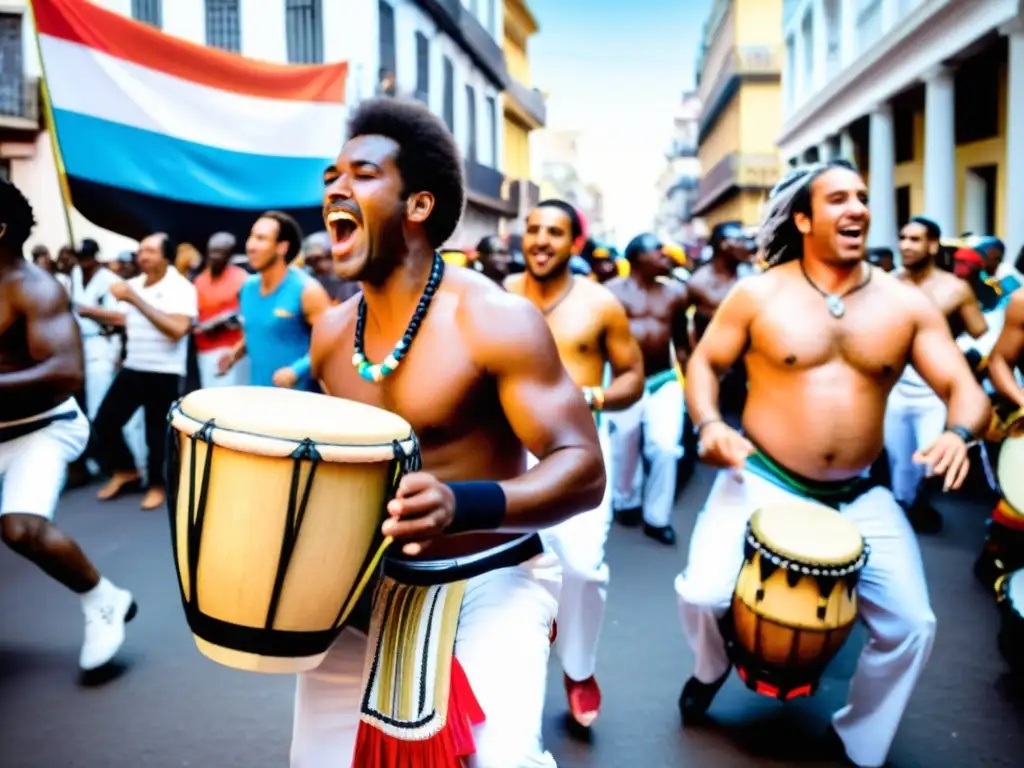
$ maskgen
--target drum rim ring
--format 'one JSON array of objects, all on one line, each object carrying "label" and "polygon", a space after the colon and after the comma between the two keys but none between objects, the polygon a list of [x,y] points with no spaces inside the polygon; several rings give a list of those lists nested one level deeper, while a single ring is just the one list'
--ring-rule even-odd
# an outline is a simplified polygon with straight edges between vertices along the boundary
[{"label": "drum rim ring", "polygon": [[870,555],[870,545],[861,537],[861,551],[854,557],[847,561],[839,563],[823,563],[809,559],[805,562],[801,562],[790,556],[774,550],[767,544],[761,541],[754,532],[752,524],[748,521],[746,543],[777,567],[812,577],[822,577],[841,578],[860,571],[865,567]]}]

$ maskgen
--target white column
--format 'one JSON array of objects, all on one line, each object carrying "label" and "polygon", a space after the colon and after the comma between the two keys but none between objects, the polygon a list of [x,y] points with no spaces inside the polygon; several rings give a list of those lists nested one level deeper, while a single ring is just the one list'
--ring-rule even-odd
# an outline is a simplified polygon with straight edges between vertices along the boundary
[{"label": "white column", "polygon": [[839,141],[839,158],[846,160],[856,164],[857,160],[855,145],[852,137],[848,128],[840,132]]},{"label": "white column", "polygon": [[854,0],[840,0],[840,24],[841,32],[840,55],[841,66],[845,68],[855,60],[858,54],[856,36],[856,12]]},{"label": "white column", "polygon": [[882,18],[882,34],[885,35],[891,30],[896,23],[898,14],[897,0],[882,0],[881,14]]},{"label": "white column", "polygon": [[958,229],[956,221],[956,204],[957,196],[955,150],[955,119],[954,80],[952,72],[948,68],[940,67],[925,75],[924,186],[925,209],[922,213],[935,221],[945,233],[952,234]]},{"label": "white column", "polygon": [[818,154],[820,162],[828,162],[836,158],[836,154],[834,150],[834,146],[827,136],[826,138],[818,144]]},{"label": "white column", "polygon": [[1016,23],[1002,30],[1008,37],[1009,48],[1007,90],[1007,111],[1005,168],[1003,174],[1006,181],[1005,186],[1004,209],[1005,231],[1002,236],[1007,246],[1006,257],[1012,264],[1024,243],[1024,215],[1021,215],[1020,201],[1024,200],[1024,18],[1018,18]]},{"label": "white column", "polygon": [[792,111],[796,112],[804,103],[809,90],[809,85],[806,80],[805,46],[803,32],[803,26],[802,21],[794,26],[794,45],[795,71],[793,81],[793,88]]},{"label": "white column", "polygon": [[886,103],[875,107],[870,116],[869,143],[869,192],[872,220],[868,241],[869,246],[895,247],[897,234],[895,180],[895,142],[894,127],[891,107]]},{"label": "white column", "polygon": [[826,85],[828,72],[827,61],[828,37],[825,9],[825,0],[813,0],[811,8],[813,37],[813,91],[817,92]]}]

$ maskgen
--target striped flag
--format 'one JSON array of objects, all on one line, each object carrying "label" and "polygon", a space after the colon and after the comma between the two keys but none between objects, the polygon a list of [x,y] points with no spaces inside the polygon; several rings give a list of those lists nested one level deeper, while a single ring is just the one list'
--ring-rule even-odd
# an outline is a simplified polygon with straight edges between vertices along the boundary
[{"label": "striped flag", "polygon": [[244,239],[258,213],[273,208],[293,214],[307,232],[323,229],[321,210],[324,169],[340,150],[344,133],[346,63],[300,66],[266,63],[184,41],[82,0],[32,0],[33,11],[62,168],[73,206],[94,224],[136,239],[160,230],[202,247],[211,233],[225,229]]}]

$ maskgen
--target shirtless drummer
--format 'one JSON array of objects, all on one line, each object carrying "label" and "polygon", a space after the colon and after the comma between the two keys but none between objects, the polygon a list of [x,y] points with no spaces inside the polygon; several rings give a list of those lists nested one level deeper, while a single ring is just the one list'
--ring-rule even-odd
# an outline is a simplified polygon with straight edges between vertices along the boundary
[{"label": "shirtless drummer", "polygon": [[[360,282],[363,294],[327,311],[314,330],[311,351],[313,371],[327,393],[395,411],[411,424],[420,442],[424,471],[404,475],[382,531],[397,540],[383,566],[382,591],[429,589],[440,583],[461,602],[439,620],[450,635],[426,636],[439,649],[421,672],[422,642],[419,631],[398,637],[401,626],[429,626],[429,604],[420,590],[404,601],[377,601],[371,635],[381,631],[389,640],[367,657],[367,636],[346,628],[319,669],[299,676],[291,759],[294,768],[325,768],[349,764],[387,768],[412,764],[447,768],[464,758],[469,767],[556,765],[542,745],[541,725],[552,624],[558,603],[535,573],[544,548],[537,532],[599,505],[605,489],[603,462],[594,421],[579,389],[564,369],[542,313],[474,271],[445,265],[435,249],[452,234],[461,216],[465,195],[459,153],[445,125],[422,104],[390,98],[363,101],[350,117],[349,138],[328,175],[324,209],[337,274]],[[426,733],[415,722],[424,712],[421,691],[447,690],[450,679],[452,711],[438,733]],[[526,473],[527,450],[540,460]]]},{"label": "shirtless drummer", "polygon": [[[833,717],[830,738],[856,766],[883,766],[906,705],[931,652],[935,626],[916,538],[902,510],[888,490],[873,485],[866,472],[882,449],[885,400],[908,360],[948,405],[949,419],[944,432],[915,457],[945,479],[946,490],[961,486],[969,468],[966,443],[988,425],[990,407],[937,307],[922,292],[865,263],[865,241],[870,221],[865,183],[845,162],[837,161],[792,170],[773,190],[761,235],[769,270],[735,285],[689,360],[686,400],[700,431],[702,459],[721,468],[691,538],[688,565],[675,584],[684,632],[696,656],[693,673],[678,702],[684,723],[700,722],[731,668],[718,623],[729,606],[742,561],[745,526],[755,507],[804,496],[839,509],[858,527],[872,551],[859,583],[860,613],[871,635],[850,685],[848,704]],[[723,422],[718,407],[719,376],[745,353],[750,384],[741,434]]]},{"label": "shirtless drummer", "polygon": [[0,486],[0,530],[4,543],[81,597],[86,630],[78,664],[84,672],[95,670],[111,661],[125,641],[125,625],[137,611],[131,594],[103,579],[75,542],[51,523],[64,482],[67,465],[83,453],[89,438],[90,424],[72,395],[82,386],[84,374],[81,342],[76,321],[70,311],[67,294],[54,278],[25,259],[22,251],[36,220],[24,195],[11,183],[0,179]]},{"label": "shirtless drummer", "polygon": [[[908,365],[889,396],[884,425],[885,447],[889,462],[894,497],[906,510],[912,524],[919,533],[934,533],[941,529],[942,517],[929,503],[929,483],[925,482],[924,467],[913,460],[917,451],[933,443],[945,429],[947,412],[943,399],[927,385],[912,365]],[[957,276],[938,267],[935,262],[940,247],[941,231],[936,223],[924,217],[915,217],[902,227],[899,242],[903,267],[895,273],[900,280],[920,290],[937,306],[948,322],[954,337],[965,331],[976,339],[984,335],[988,328],[979,303],[969,284]]]},{"label": "shirtless drummer", "polygon": [[[636,524],[641,508],[645,535],[663,544],[674,545],[677,537],[670,521],[677,487],[681,437],[684,420],[683,389],[675,365],[684,366],[689,345],[686,314],[689,304],[688,290],[681,282],[666,278],[674,265],[663,251],[661,242],[653,234],[641,234],[626,246],[625,256],[630,266],[629,276],[608,281],[607,286],[625,306],[631,330],[642,350],[646,380],[643,399],[625,410],[610,416],[612,451],[611,481],[616,520],[625,525]],[[645,475],[644,462],[649,468]]]},{"label": "shirtless drummer", "polygon": [[[527,272],[506,278],[506,289],[531,301],[543,314],[555,340],[563,364],[595,413],[606,466],[611,466],[607,424],[602,412],[621,412],[639,402],[643,392],[642,358],[621,303],[600,283],[573,275],[569,268],[574,242],[580,235],[580,223],[574,208],[561,200],[542,201],[527,217],[523,246]],[[564,672],[564,683],[571,715],[582,727],[589,727],[598,716],[602,696],[595,677],[597,647],[606,607],[609,570],[603,555],[611,521],[611,481],[600,506],[541,533],[561,562],[562,575],[557,624],[557,645]],[[610,365],[612,378],[607,388],[602,388],[606,364]]]}]

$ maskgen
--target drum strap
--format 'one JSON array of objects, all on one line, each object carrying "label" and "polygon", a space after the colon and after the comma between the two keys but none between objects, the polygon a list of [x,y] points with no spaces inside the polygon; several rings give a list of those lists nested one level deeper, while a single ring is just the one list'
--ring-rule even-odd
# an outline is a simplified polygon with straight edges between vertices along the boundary
[{"label": "drum strap", "polygon": [[56,422],[74,420],[79,414],[75,411],[68,411],[28,421],[23,421],[5,426],[0,424],[0,444],[8,442],[40,430]]},{"label": "drum strap", "polygon": [[862,495],[878,485],[877,481],[866,475],[835,482],[823,482],[807,478],[790,471],[759,448],[748,460],[745,469],[796,495],[813,500],[838,510],[842,505],[851,503]]}]

